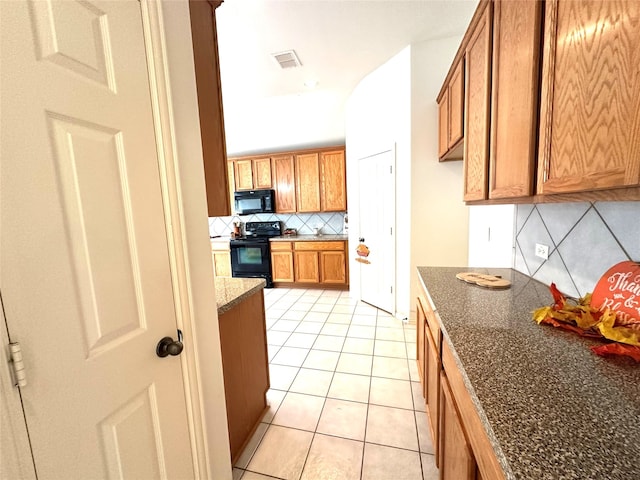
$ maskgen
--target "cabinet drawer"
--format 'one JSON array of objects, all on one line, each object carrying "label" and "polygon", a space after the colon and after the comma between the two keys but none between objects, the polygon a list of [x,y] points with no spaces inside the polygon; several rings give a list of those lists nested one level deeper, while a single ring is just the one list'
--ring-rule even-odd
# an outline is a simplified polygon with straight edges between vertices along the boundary
[{"label": "cabinet drawer", "polygon": [[294,242],[294,250],[310,250],[314,251],[319,250],[330,250],[339,251],[344,250],[344,241],[306,241],[304,242]]},{"label": "cabinet drawer", "polygon": [[272,242],[271,241],[270,246],[271,251],[291,251],[292,249],[292,242]]},{"label": "cabinet drawer", "polygon": [[211,250],[215,252],[229,252],[230,250],[230,246],[229,242],[223,242],[217,241],[219,242],[211,242]]}]

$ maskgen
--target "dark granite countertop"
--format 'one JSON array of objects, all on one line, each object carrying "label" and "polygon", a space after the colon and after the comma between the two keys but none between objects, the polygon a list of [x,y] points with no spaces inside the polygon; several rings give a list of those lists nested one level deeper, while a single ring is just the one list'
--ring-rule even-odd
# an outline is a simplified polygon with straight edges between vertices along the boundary
[{"label": "dark granite countertop", "polygon": [[[553,303],[548,287],[518,272],[508,269],[493,269],[418,267],[418,276],[427,290],[442,324],[444,338],[452,348],[466,384],[507,478],[514,479],[640,479],[640,365],[625,357],[613,358],[597,357],[588,347],[599,342],[547,326],[538,326],[530,315],[534,309]],[[498,275],[513,282],[510,289],[493,291],[465,283],[455,278],[456,272],[473,271]]]},{"label": "dark granite countertop", "polygon": [[251,295],[264,288],[266,284],[265,279],[253,278],[217,277],[215,279],[215,288],[218,312],[219,316],[224,313]]}]

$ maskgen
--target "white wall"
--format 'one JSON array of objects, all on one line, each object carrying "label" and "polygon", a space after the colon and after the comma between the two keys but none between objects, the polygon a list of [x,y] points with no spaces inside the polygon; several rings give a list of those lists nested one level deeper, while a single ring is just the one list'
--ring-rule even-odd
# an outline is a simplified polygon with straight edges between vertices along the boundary
[{"label": "white wall", "polygon": [[[406,316],[409,310],[407,285],[410,274],[409,242],[408,227],[410,223],[410,194],[411,158],[410,126],[411,114],[410,64],[411,48],[407,47],[362,80],[349,98],[346,111],[347,187],[349,202],[349,238],[350,252],[354,251],[358,237],[359,212],[357,202],[359,190],[358,185],[358,160],[370,155],[394,148],[396,152],[396,281],[397,296],[396,311],[399,316]],[[359,295],[360,284],[359,263],[355,262],[355,255],[350,254],[350,289],[355,297]]]},{"label": "white wall", "polygon": [[[437,160],[438,140],[436,98],[462,37],[462,35],[411,45],[363,79],[354,91],[347,104],[346,129],[348,194],[350,199],[358,199],[357,170],[357,159],[396,146],[396,314],[401,317],[409,316],[417,290],[416,267],[424,265],[466,267],[468,259],[468,209],[462,200],[463,176],[461,161],[441,163]],[[351,200],[349,210],[351,251],[355,247],[358,235],[356,227],[358,220],[357,204]],[[351,290],[357,294],[360,284],[358,264],[352,257],[350,267]]]},{"label": "white wall", "polygon": [[463,161],[438,162],[438,112],[436,99],[463,36],[462,32],[456,36],[419,43],[412,46],[412,126],[411,225],[411,261],[410,270],[411,286],[409,300],[415,316],[414,298],[417,294],[416,266],[466,266],[468,259],[468,210],[463,201]]},{"label": "white wall", "polygon": [[[259,152],[271,152],[284,149],[291,150],[306,148],[338,145],[344,143],[344,109],[334,94],[321,89],[303,94],[251,100],[250,108],[234,109],[225,109],[224,114],[227,155],[234,156]],[[314,111],[313,117],[308,115],[308,111]],[[247,110],[252,113],[247,116]]]},{"label": "white wall", "polygon": [[514,251],[515,233],[514,228],[515,204],[502,205],[470,206],[469,211],[469,266],[476,267],[511,268],[514,260]]}]

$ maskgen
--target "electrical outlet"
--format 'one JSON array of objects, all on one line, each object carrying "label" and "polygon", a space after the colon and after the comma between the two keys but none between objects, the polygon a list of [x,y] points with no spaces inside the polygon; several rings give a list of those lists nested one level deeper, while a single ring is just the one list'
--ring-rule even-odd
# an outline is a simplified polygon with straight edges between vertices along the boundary
[{"label": "electrical outlet", "polygon": [[544,259],[547,260],[549,255],[549,246],[537,243],[535,245],[535,254],[536,256]]}]

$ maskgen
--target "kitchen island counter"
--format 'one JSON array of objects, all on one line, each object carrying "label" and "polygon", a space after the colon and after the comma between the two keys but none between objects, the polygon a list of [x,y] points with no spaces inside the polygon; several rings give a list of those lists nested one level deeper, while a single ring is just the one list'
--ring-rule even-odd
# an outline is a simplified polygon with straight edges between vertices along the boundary
[{"label": "kitchen island counter", "polygon": [[[441,323],[443,339],[451,348],[464,382],[507,479],[637,479],[640,450],[640,366],[627,357],[599,358],[587,347],[601,343],[547,326],[539,326],[532,319],[533,309],[554,303],[548,287],[518,272],[508,269],[491,269],[418,267],[418,277],[426,291]],[[508,290],[489,290],[457,280],[455,275],[466,270],[499,275],[513,283]]]},{"label": "kitchen island counter", "polygon": [[263,279],[249,278],[216,278],[215,283],[219,317],[220,343],[225,391],[231,460],[235,463],[250,439],[267,409],[266,393],[270,386],[266,334],[266,326],[263,289],[266,283]]},{"label": "kitchen island counter", "polygon": [[219,315],[226,312],[236,305],[252,295],[256,292],[265,287],[266,283],[264,279],[252,278],[215,277],[215,288],[218,312]]}]

